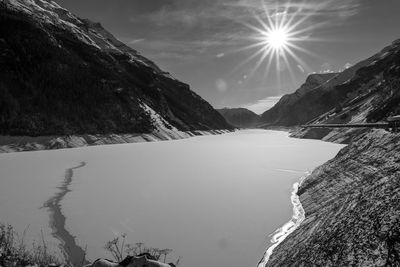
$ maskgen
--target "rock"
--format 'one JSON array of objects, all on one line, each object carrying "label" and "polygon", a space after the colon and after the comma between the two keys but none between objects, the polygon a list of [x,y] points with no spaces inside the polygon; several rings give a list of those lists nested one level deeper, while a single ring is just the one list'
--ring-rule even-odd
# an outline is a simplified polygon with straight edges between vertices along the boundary
[{"label": "rock", "polygon": [[302,224],[276,248],[266,266],[400,266],[400,135],[382,130],[374,130],[357,138],[348,146],[341,150],[335,158],[315,170],[304,182],[298,192],[306,217]]},{"label": "rock", "polygon": [[[309,76],[304,84],[294,93],[283,96],[279,102],[272,108],[261,115],[261,123],[266,126],[294,126],[309,123],[336,123],[343,124],[348,123],[371,122],[381,121],[392,115],[400,114],[399,104],[400,100],[400,42],[394,42],[376,54],[339,73],[333,74],[313,74]],[[298,135],[306,138],[329,139],[330,129],[312,129],[304,131]],[[357,130],[341,131],[345,134],[338,138],[346,141],[353,136],[360,134]],[[338,134],[337,130],[334,135]]]}]

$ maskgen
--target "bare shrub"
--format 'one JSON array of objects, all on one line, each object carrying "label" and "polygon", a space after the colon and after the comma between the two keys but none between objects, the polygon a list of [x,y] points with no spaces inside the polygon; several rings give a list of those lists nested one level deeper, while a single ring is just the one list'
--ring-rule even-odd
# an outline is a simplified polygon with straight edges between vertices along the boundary
[{"label": "bare shrub", "polygon": [[[115,261],[119,262],[123,260],[127,256],[138,256],[145,255],[149,258],[154,260],[166,262],[168,254],[169,254],[174,250],[170,249],[162,249],[150,247],[147,247],[143,242],[139,242],[134,244],[128,243],[126,241],[126,234],[121,234],[121,235],[107,242],[105,246],[105,250],[110,253]],[[179,266],[180,257],[176,262],[175,266]]]}]

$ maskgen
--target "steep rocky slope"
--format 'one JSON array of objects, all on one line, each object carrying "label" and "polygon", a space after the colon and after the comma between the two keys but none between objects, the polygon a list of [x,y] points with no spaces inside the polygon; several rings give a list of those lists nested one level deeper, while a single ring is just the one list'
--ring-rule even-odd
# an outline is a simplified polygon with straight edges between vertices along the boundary
[{"label": "steep rocky slope", "polygon": [[260,116],[253,112],[245,108],[225,108],[221,109],[217,109],[217,110],[225,119],[228,123],[234,126],[241,128],[249,128],[254,127],[259,123],[260,117]]},{"label": "steep rocky slope", "polygon": [[[275,248],[266,266],[400,266],[400,133],[381,129],[327,129],[301,129],[294,132],[293,136],[303,138],[314,138],[349,144],[335,158],[318,168],[306,179],[298,190],[298,194],[305,213],[305,219],[297,229]],[[322,110],[319,102],[310,102],[302,110],[318,110],[319,115],[309,118],[309,123],[330,123],[341,124],[367,122],[383,122],[390,116],[400,114],[400,41],[395,41],[376,55],[360,63],[349,79],[325,90],[319,101],[326,103],[327,107]],[[292,125],[305,123],[301,120],[295,120]],[[304,100],[299,99],[297,105]],[[325,102],[324,97],[330,101]]]},{"label": "steep rocky slope", "polygon": [[[329,109],[309,122],[314,124],[325,123],[340,123],[338,124],[383,122],[390,116],[400,114],[400,41],[396,41],[372,58],[376,59],[368,65],[360,68],[350,80],[334,88],[337,94],[343,95],[337,102],[336,107]],[[345,130],[341,129],[308,129],[296,133],[297,137],[316,138],[331,141],[348,143],[353,136],[357,136],[367,131],[366,129],[349,129]]]},{"label": "steep rocky slope", "polygon": [[[349,122],[374,121],[382,120],[390,114],[397,112],[396,107],[399,102],[398,86],[400,74],[400,41],[396,41],[391,44],[375,55],[353,66],[338,74],[314,74],[309,76],[305,84],[299,89],[295,93],[285,96],[271,109],[262,114],[262,121],[265,126],[272,125],[289,126],[300,125],[312,121],[317,122],[344,123]],[[316,120],[316,117],[321,117]]]},{"label": "steep rocky slope", "polygon": [[[303,110],[307,103],[315,102],[314,98],[320,97],[323,92],[322,86],[334,78],[338,74],[334,73],[329,73],[327,74],[314,74],[310,75],[302,86],[292,94],[284,95],[276,105],[262,114],[261,117],[261,123],[265,125],[284,126],[296,125],[299,121],[308,121],[312,115]],[[315,95],[313,99],[309,98],[313,91]]]},{"label": "steep rocky slope", "polygon": [[169,74],[159,69],[156,65],[116,39],[99,24],[78,18],[52,1],[38,0],[1,0],[0,8],[0,135],[25,136],[38,136],[84,134],[123,134],[152,133],[161,131],[167,135],[182,131],[225,129],[231,129],[222,116],[185,84],[175,79]]},{"label": "steep rocky slope", "polygon": [[400,135],[382,130],[375,130],[359,137],[348,146],[340,151],[337,157],[315,170],[305,181],[301,186],[298,192],[306,217],[302,224],[279,245],[274,251],[266,266],[400,266]]}]

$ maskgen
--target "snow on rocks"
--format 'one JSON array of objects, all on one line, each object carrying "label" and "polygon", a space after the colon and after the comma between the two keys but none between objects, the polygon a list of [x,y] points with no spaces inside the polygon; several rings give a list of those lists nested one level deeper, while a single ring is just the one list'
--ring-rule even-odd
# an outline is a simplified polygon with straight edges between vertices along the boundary
[{"label": "snow on rocks", "polygon": [[146,66],[152,68],[157,73],[163,73],[159,67],[151,61],[141,56],[138,52],[124,44],[103,28],[100,23],[95,23],[88,20],[79,18],[60,6],[55,1],[33,0],[4,0],[6,4],[17,10],[27,13],[42,23],[49,24],[70,31],[81,41],[100,50],[114,52],[128,55],[133,63]]}]

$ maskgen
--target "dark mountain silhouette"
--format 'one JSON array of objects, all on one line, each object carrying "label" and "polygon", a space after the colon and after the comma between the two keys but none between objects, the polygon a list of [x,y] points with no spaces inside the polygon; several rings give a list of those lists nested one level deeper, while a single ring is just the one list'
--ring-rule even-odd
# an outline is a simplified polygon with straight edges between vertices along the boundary
[{"label": "dark mountain silhouette", "polygon": [[217,109],[217,110],[225,119],[228,123],[236,127],[243,128],[249,128],[254,127],[259,123],[260,117],[260,116],[253,112],[245,108],[225,108],[221,109]]},{"label": "dark mountain silhouette", "polygon": [[232,128],[212,106],[191,90],[188,85],[177,80],[131,48],[120,42],[104,29],[100,24],[78,18],[52,1],[36,0],[5,0],[0,3],[0,135],[26,135],[30,136],[51,135],[126,133],[150,133],[161,128],[165,129],[186,131],[195,130],[230,129]]}]

